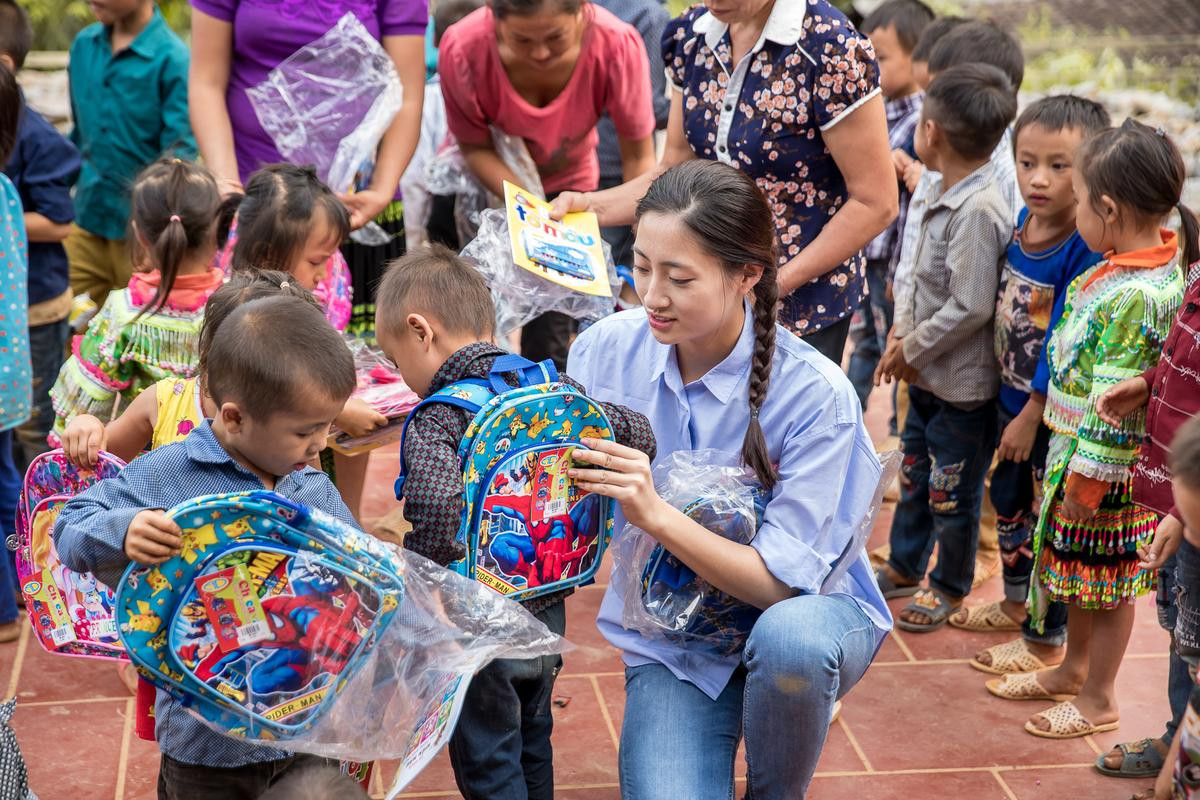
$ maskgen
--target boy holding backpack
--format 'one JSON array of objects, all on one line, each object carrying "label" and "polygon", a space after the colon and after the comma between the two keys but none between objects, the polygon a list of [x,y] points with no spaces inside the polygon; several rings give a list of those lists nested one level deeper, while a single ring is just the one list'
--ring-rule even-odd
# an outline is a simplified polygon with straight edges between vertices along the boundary
[{"label": "boy holding backpack", "polygon": [[[423,399],[465,379],[488,379],[494,363],[507,353],[493,343],[495,313],[489,290],[480,275],[452,251],[440,245],[412,250],[389,268],[377,291],[376,333],[381,348],[399,368],[406,383]],[[526,660],[496,660],[481,670],[471,682],[461,716],[449,745],[457,786],[467,799],[553,798],[551,692],[562,661],[558,655]],[[463,469],[457,451],[475,413],[449,403],[431,403],[419,407],[411,414],[402,445],[404,515],[412,525],[403,546],[446,566],[467,555],[457,539],[463,503]],[[601,403],[617,441],[655,456],[655,440],[647,418],[622,406]],[[532,598],[522,603],[554,633],[565,633],[565,600],[572,588]],[[583,388],[564,376],[560,379],[583,392]]]}]

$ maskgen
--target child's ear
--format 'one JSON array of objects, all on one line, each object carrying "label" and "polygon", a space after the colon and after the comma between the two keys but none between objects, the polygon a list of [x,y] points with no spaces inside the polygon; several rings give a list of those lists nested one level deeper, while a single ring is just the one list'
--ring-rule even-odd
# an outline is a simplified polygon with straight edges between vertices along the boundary
[{"label": "child's ear", "polygon": [[1105,223],[1111,225],[1117,225],[1119,222],[1119,214],[1117,205],[1109,195],[1102,194],[1099,199],[1100,206]]},{"label": "child's ear", "polygon": [[434,336],[434,330],[432,325],[429,320],[420,314],[414,313],[410,313],[406,318],[405,323],[410,333],[414,335],[423,348],[427,350],[431,347]]},{"label": "child's ear", "polygon": [[740,280],[740,288],[743,296],[751,294],[762,277],[764,269],[761,265],[756,265],[748,264],[744,266],[744,271]]},{"label": "child's ear", "polygon": [[241,410],[237,404],[233,402],[226,402],[221,405],[218,413],[225,429],[231,433],[239,433],[244,426],[244,416]]}]

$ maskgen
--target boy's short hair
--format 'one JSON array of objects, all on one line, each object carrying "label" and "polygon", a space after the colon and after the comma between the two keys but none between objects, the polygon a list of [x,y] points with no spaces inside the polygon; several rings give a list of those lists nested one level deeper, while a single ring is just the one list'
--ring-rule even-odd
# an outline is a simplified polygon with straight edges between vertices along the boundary
[{"label": "boy's short hair", "polygon": [[1171,443],[1168,459],[1168,464],[1172,477],[1178,480],[1191,490],[1200,491],[1200,414],[1192,418],[1180,427]]},{"label": "boy's short hair", "polygon": [[999,68],[1008,78],[1014,93],[1019,89],[1023,80],[1025,63],[1020,44],[1014,37],[990,20],[970,20],[955,27],[938,40],[929,53],[928,66],[930,74],[936,74],[955,66],[970,63],[986,63]]},{"label": "boy's short hair", "polygon": [[8,55],[14,63],[16,71],[21,69],[32,46],[33,32],[28,13],[13,0],[0,0],[0,54]]},{"label": "boy's short hair", "polygon": [[485,4],[482,0],[439,0],[433,14],[434,34],[434,47],[439,46],[442,38],[448,28]]},{"label": "boy's short hair", "polygon": [[958,16],[943,16],[934,19],[926,25],[911,53],[912,60],[919,62],[928,62],[930,53],[936,44],[948,33],[955,28],[969,21],[967,18]]},{"label": "boy's short hair", "polygon": [[390,333],[397,333],[409,313],[420,313],[435,319],[450,333],[472,335],[482,340],[490,338],[494,332],[495,310],[490,291],[480,274],[466,261],[453,251],[439,243],[411,250],[391,264],[380,283],[376,295],[376,306],[379,326]]},{"label": "boy's short hair", "polygon": [[204,317],[199,336],[197,372],[203,385],[207,368],[208,353],[217,330],[233,311],[244,304],[263,297],[288,296],[298,297],[321,311],[321,306],[312,293],[299,284],[286,273],[270,270],[246,270],[232,273],[226,282],[213,292],[205,304]]},{"label": "boy's short hair", "polygon": [[1111,126],[1110,116],[1104,106],[1094,101],[1074,95],[1065,94],[1044,97],[1028,105],[1021,113],[1014,124],[1013,137],[1014,148],[1021,129],[1037,124],[1048,132],[1058,132],[1068,128],[1080,131],[1085,139],[1098,132]]},{"label": "boy's short hair", "polygon": [[233,311],[214,334],[207,355],[206,387],[218,406],[227,401],[236,402],[250,418],[263,420],[278,412],[292,410],[315,389],[331,399],[346,400],[355,389],[356,376],[353,358],[343,339],[329,324],[321,311],[301,298],[293,296],[274,296],[251,301]]},{"label": "boy's short hair", "polygon": [[901,45],[905,51],[911,54],[920,40],[925,29],[935,19],[935,13],[922,0],[888,0],[867,15],[859,29],[866,34],[889,27],[893,28]]},{"label": "boy's short hair", "polygon": [[961,156],[968,159],[986,159],[993,152],[1016,113],[1017,103],[1015,92],[1005,74],[993,65],[980,63],[969,63],[953,67],[937,74],[930,84],[924,100],[923,119],[936,122],[943,133],[950,147]]}]

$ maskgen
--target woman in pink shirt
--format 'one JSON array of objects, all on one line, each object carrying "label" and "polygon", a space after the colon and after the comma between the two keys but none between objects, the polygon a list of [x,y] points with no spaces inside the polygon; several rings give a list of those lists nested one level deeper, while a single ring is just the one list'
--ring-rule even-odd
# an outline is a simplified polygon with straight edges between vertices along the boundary
[{"label": "woman in pink shirt", "polygon": [[[606,110],[613,119],[620,143],[624,175],[627,180],[654,167],[653,132],[655,127],[646,52],[639,33],[606,10],[582,0],[494,0],[448,29],[439,48],[439,70],[449,130],[459,144],[469,168],[490,192],[503,197],[502,181],[519,182],[492,147],[489,125],[525,140],[549,197],[564,191],[593,191],[599,184],[596,124]],[[531,322],[522,332],[521,353],[534,359],[552,358],[564,368],[572,320],[553,311]]]}]

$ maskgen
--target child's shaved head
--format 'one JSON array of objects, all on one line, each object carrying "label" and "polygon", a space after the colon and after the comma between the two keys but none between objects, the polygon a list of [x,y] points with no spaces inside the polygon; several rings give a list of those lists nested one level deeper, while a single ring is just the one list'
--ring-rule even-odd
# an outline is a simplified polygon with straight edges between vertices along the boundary
[{"label": "child's shaved head", "polygon": [[492,336],[495,324],[495,311],[490,292],[484,280],[474,268],[451,250],[441,245],[433,245],[414,249],[392,263],[382,280],[376,294],[377,326],[390,334],[398,335],[408,314],[417,313],[436,321],[450,334],[469,336],[479,340],[489,340]]}]

